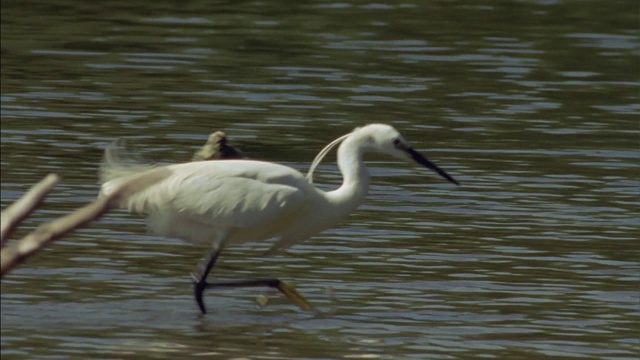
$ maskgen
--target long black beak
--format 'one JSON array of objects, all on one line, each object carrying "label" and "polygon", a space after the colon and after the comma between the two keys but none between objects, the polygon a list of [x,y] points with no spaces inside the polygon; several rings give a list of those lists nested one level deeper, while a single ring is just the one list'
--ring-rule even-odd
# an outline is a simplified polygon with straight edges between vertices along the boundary
[{"label": "long black beak", "polygon": [[408,148],[404,150],[410,154],[414,161],[436,172],[441,176],[450,182],[459,186],[459,182],[452,177],[443,170],[433,163],[417,152],[412,148]]}]

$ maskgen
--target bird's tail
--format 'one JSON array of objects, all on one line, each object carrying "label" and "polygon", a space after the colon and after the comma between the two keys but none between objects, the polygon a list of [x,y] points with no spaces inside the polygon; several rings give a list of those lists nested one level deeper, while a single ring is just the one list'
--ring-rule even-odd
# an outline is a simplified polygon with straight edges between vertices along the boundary
[{"label": "bird's tail", "polygon": [[117,140],[106,148],[102,162],[100,166],[99,174],[101,185],[114,180],[127,178],[158,167],[157,164],[150,163],[139,156],[133,154],[127,149],[124,140]]}]

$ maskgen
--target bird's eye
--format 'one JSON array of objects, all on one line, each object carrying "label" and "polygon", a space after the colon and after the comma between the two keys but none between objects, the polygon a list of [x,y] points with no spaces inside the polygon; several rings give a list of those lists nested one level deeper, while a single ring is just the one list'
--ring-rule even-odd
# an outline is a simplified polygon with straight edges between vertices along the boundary
[{"label": "bird's eye", "polygon": [[399,138],[395,138],[394,140],[393,138],[393,142],[394,146],[398,147],[401,146],[402,142],[401,141]]}]

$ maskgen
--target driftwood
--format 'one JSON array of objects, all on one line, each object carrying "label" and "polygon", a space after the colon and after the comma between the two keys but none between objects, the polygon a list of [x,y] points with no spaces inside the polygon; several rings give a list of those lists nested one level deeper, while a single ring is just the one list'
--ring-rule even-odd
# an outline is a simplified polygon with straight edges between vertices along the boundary
[{"label": "driftwood", "polygon": [[15,228],[19,223],[38,207],[52,188],[60,182],[61,178],[55,174],[50,174],[42,180],[28,191],[24,196],[4,210],[1,215],[0,236],[0,243],[3,247],[8,236]]},{"label": "driftwood", "polygon": [[0,277],[2,277],[23,261],[53,241],[78,228],[100,217],[109,210],[114,207],[133,194],[169,176],[169,170],[160,168],[148,173],[134,178],[128,181],[107,196],[100,197],[95,201],[63,217],[39,226],[32,232],[21,239],[5,247],[6,240],[19,223],[36,209],[51,190],[61,179],[58,175],[52,174],[48,176],[35,186],[21,198],[2,212],[0,231],[0,241],[2,245],[0,270]]}]

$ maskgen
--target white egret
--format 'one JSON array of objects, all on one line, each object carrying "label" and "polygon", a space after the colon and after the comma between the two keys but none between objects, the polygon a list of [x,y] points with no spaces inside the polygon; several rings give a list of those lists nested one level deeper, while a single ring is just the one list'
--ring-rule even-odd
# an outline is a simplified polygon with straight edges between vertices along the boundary
[{"label": "white egret", "polygon": [[[343,177],[342,185],[336,190],[325,192],[315,187],[297,170],[280,164],[250,160],[202,161],[171,165],[163,167],[171,172],[170,176],[126,199],[121,206],[135,213],[146,214],[149,228],[153,234],[182,239],[193,243],[213,245],[211,251],[194,277],[194,295],[202,313],[206,312],[202,299],[203,290],[208,287],[220,287],[265,285],[276,287],[286,294],[277,279],[262,279],[208,283],[206,279],[219,254],[228,245],[277,238],[269,253],[298,243],[334,225],[353,211],[364,201],[369,188],[370,176],[363,161],[363,154],[370,152],[377,152],[416,162],[434,171],[455,185],[459,183],[444,171],[414,150],[396,129],[386,124],[371,124],[359,128],[333,142],[318,154],[309,173],[310,180],[314,168],[332,147],[341,142],[337,154],[337,163]],[[101,169],[102,193],[107,194],[127,179],[149,170],[148,166],[122,161],[116,148],[108,148]]]},{"label": "white egret", "polygon": [[215,132],[210,134],[206,143],[202,147],[201,149],[195,152],[191,160],[194,161],[212,160],[235,159],[242,159],[244,156],[241,151],[227,144],[227,139],[225,133],[220,131]]}]

